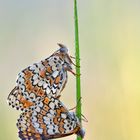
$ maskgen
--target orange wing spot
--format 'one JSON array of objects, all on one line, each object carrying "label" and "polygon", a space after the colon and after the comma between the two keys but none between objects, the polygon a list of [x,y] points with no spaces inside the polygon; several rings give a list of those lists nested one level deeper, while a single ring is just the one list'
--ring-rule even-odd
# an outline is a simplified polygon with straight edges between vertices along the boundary
[{"label": "orange wing spot", "polygon": [[27,108],[35,104],[31,103],[33,102],[26,101],[24,104],[24,108]]},{"label": "orange wing spot", "polygon": [[35,136],[36,140],[40,140],[41,139],[40,134],[36,133]]},{"label": "orange wing spot", "polygon": [[48,97],[45,97],[44,102],[46,104],[48,104],[50,100]]},{"label": "orange wing spot", "polygon": [[26,70],[24,71],[25,75],[25,84],[27,92],[31,93],[33,89],[33,87],[30,79],[33,75],[33,73],[28,70]]},{"label": "orange wing spot", "polygon": [[47,126],[43,123],[41,123],[40,126],[43,130],[43,133],[46,134],[47,134],[46,127]]},{"label": "orange wing spot", "polygon": [[31,94],[33,87],[30,81],[26,81],[25,83],[26,85],[26,89],[29,94],[30,92]]},{"label": "orange wing spot", "polygon": [[64,107],[60,107],[62,108],[56,110],[57,114],[57,116],[60,116],[61,114],[61,112],[67,112],[67,111]]},{"label": "orange wing spot", "polygon": [[61,112],[62,112],[61,109],[57,109],[56,111],[58,116],[60,116]]},{"label": "orange wing spot", "polygon": [[57,85],[60,81],[60,76],[57,76],[55,80],[55,82]]},{"label": "orange wing spot", "polygon": [[43,122],[43,115],[39,114],[37,115],[38,119],[38,121],[41,125]]},{"label": "orange wing spot", "polygon": [[37,93],[39,89],[38,88],[36,85],[32,90],[32,92],[33,92]]},{"label": "orange wing spot", "polygon": [[32,136],[32,135],[29,131],[28,136]]},{"label": "orange wing spot", "polygon": [[61,133],[64,133],[65,129],[63,128],[64,122],[63,123],[64,119],[62,119],[59,124],[60,127],[58,128]]},{"label": "orange wing spot", "polygon": [[58,116],[59,114],[60,116],[61,112],[66,112],[68,111],[64,108],[64,107],[60,107],[62,108],[56,110]]},{"label": "orange wing spot", "polygon": [[61,107],[61,111],[63,112],[67,112],[67,110],[63,107]]},{"label": "orange wing spot", "polygon": [[32,72],[27,69],[27,70],[24,71],[25,75],[25,76],[28,80],[33,74]]},{"label": "orange wing spot", "polygon": [[44,96],[45,93],[44,92],[42,89],[39,89],[37,93],[38,96]]},{"label": "orange wing spot", "polygon": [[53,119],[54,124],[58,125],[59,123],[56,117]]},{"label": "orange wing spot", "polygon": [[27,132],[25,131],[24,130],[22,134],[27,135]]},{"label": "orange wing spot", "polygon": [[46,111],[42,110],[41,109],[41,114],[44,115],[46,115]]},{"label": "orange wing spot", "polygon": [[48,73],[52,73],[52,69],[51,66],[47,66],[46,69],[46,70]]},{"label": "orange wing spot", "polygon": [[37,115],[39,119],[42,119],[43,117],[43,115],[39,114]]},{"label": "orange wing spot", "polygon": [[62,134],[65,130],[62,125],[61,127],[60,125],[59,130]]},{"label": "orange wing spot", "polygon": [[32,133],[36,133],[36,131],[34,127],[32,125],[31,123],[27,131]]},{"label": "orange wing spot", "polygon": [[44,105],[43,109],[47,112],[49,109],[50,108],[46,105]]},{"label": "orange wing spot", "polygon": [[46,129],[46,125],[42,123],[41,125],[40,123],[41,128],[43,128],[43,130]]},{"label": "orange wing spot", "polygon": [[45,78],[46,68],[44,68],[44,69],[39,72],[41,73],[39,73],[42,78]]},{"label": "orange wing spot", "polygon": [[30,84],[29,80],[25,80],[25,84],[27,85],[31,85]]},{"label": "orange wing spot", "polygon": [[50,85],[53,85],[54,81],[51,77],[49,80],[50,80]]},{"label": "orange wing spot", "polygon": [[35,104],[27,100],[22,96],[20,98],[20,102],[23,104],[24,108],[27,108]]},{"label": "orange wing spot", "polygon": [[39,124],[43,123],[43,119],[38,119],[38,123],[41,123]]}]

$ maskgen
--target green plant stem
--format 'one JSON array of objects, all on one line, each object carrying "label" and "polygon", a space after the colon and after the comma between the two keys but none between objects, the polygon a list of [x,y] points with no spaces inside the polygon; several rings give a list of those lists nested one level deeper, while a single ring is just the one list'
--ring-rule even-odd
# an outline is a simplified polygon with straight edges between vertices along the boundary
[{"label": "green plant stem", "polygon": [[[75,35],[75,49],[76,65],[79,66],[80,66],[80,56],[79,41],[79,37],[78,24],[78,20],[77,5],[77,0],[74,0],[74,19]],[[81,123],[81,99],[80,101],[81,97],[81,86],[80,71],[80,67],[76,67],[76,75],[77,73],[76,80],[76,99],[77,103],[76,114],[80,121]],[[78,136],[77,135],[77,140],[82,140],[82,138]]]}]

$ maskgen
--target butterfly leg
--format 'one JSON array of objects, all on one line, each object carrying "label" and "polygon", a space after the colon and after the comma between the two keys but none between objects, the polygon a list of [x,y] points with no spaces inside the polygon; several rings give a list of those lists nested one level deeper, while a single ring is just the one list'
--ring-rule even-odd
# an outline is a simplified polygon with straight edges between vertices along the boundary
[{"label": "butterfly leg", "polygon": [[75,76],[80,76],[82,74],[77,74],[69,68],[67,67],[65,67],[65,70],[70,72]]},{"label": "butterfly leg", "polygon": [[[70,55],[70,58],[75,59],[77,58]],[[77,60],[82,60],[80,58]]]},{"label": "butterfly leg", "polygon": [[68,110],[70,111],[76,109],[82,98],[83,97],[80,97],[75,107],[74,107]]},{"label": "butterfly leg", "polygon": [[80,68],[80,66],[77,66],[71,59],[71,58],[76,59],[75,57],[67,55],[68,60],[69,58],[70,63],[74,65],[76,67]]}]

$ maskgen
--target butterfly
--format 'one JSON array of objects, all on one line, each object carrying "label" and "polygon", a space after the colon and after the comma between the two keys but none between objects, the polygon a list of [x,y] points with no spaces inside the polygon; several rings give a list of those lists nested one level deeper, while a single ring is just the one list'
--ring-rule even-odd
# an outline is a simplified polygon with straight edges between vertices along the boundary
[{"label": "butterfly", "polygon": [[57,98],[51,97],[52,98],[45,97],[45,98],[40,101],[41,102],[36,102],[35,106],[29,108],[23,111],[23,112],[18,120],[17,126],[19,130],[19,137],[23,140],[32,140],[30,139],[37,140],[44,140],[56,138],[64,137],[69,135],[76,134],[82,137],[83,138],[85,133],[81,125],[79,120],[76,116],[74,112],[69,112],[68,110],[61,101]]},{"label": "butterfly", "polygon": [[76,75],[72,70],[72,65],[73,65],[77,66],[72,62],[71,57],[68,53],[68,49],[62,44],[58,44],[60,48],[56,51],[49,57],[37,63],[35,63],[29,66],[20,72],[16,81],[16,85],[9,95],[7,99],[9,104],[10,105],[18,110],[23,110],[28,108],[32,106],[34,106],[35,102],[36,102],[47,96],[47,97],[51,98],[52,97],[59,98],[61,95],[61,93],[65,86],[67,82],[68,77],[67,73],[68,71],[75,75]]},{"label": "butterfly", "polygon": [[49,139],[58,138],[70,135],[74,133],[82,137],[83,137],[85,133],[83,130],[79,120],[76,116],[74,112],[70,112],[63,104],[59,99],[61,95],[61,93],[65,86],[67,82],[68,77],[67,75],[67,71],[71,72],[72,74],[76,75],[72,70],[72,64],[76,66],[72,61],[70,55],[68,54],[68,50],[63,44],[57,44],[61,47],[49,57],[24,69],[18,75],[15,88],[11,92],[8,97],[8,103],[14,108],[22,110],[22,115],[21,113],[19,120],[18,118],[17,126],[19,130],[19,137],[23,140],[31,140],[29,139],[37,140],[41,140],[39,139],[45,140]]},{"label": "butterfly", "polygon": [[19,137],[23,140],[46,140],[51,139],[64,137],[69,135],[76,134],[82,137],[83,139],[85,132],[82,127],[79,120],[76,116],[74,112],[69,112],[68,110],[59,99],[52,97],[51,98],[45,97],[45,98],[34,106],[29,108],[23,112],[18,120],[17,126],[19,130]]}]

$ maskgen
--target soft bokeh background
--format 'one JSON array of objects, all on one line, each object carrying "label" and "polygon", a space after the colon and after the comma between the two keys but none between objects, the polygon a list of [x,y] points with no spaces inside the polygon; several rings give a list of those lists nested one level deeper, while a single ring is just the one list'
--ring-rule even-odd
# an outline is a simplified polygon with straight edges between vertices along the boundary
[{"label": "soft bokeh background", "polygon": [[[82,102],[83,113],[89,121],[88,123],[83,122],[86,132],[85,140],[140,140],[140,59],[140,1],[136,0],[116,0],[79,0],[79,22],[80,40],[81,58]],[[14,86],[16,77],[19,71],[35,62],[47,57],[51,54],[58,48],[56,44],[58,41],[67,45],[72,55],[74,55],[74,37],[73,14],[73,0],[25,0],[21,1],[17,0],[0,0],[0,140],[18,140],[17,134],[16,121],[20,113],[7,105],[6,100],[7,96]],[[63,93],[62,100],[68,108],[75,107],[75,77],[69,73],[69,81]],[[60,139],[62,140],[75,140],[75,135]]]}]

